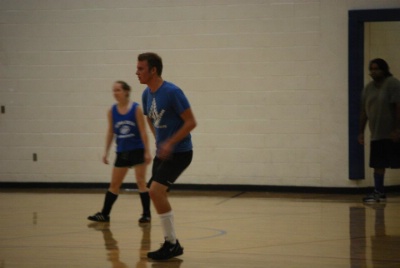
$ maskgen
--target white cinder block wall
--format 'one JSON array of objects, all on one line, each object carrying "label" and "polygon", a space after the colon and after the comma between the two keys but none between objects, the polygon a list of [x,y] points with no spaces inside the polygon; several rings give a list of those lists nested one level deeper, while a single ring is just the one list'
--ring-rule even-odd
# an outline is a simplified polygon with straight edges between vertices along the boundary
[{"label": "white cinder block wall", "polygon": [[[109,182],[111,167],[101,163],[106,127],[106,111],[114,101],[111,92],[111,85],[116,80],[125,80],[133,86],[133,98],[139,101],[144,87],[138,83],[135,75],[136,57],[140,52],[155,51],[163,57],[165,67],[163,78],[179,85],[186,93],[190,100],[199,124],[193,135],[195,150],[194,162],[178,182],[201,184],[231,184],[342,187],[370,185],[371,181],[348,181],[347,73],[348,59],[347,31],[348,9],[399,8],[399,0],[336,0],[196,0],[152,1],[142,0],[92,1],[2,0],[0,4],[0,103],[6,111],[0,115],[0,182]],[[135,182],[132,172],[126,182]],[[33,154],[37,154],[37,161],[33,161]]]}]

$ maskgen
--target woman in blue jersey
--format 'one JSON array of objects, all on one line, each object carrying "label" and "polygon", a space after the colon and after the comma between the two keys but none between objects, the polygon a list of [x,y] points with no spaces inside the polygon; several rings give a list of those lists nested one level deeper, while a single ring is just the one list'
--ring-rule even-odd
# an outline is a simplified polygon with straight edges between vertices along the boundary
[{"label": "woman in blue jersey", "polygon": [[191,135],[190,132],[195,128],[197,124],[189,102],[184,93],[179,87],[170,82],[166,81],[161,77],[163,65],[161,57],[154,53],[143,53],[138,56],[137,69],[136,74],[141,84],[146,84],[147,86],[142,95],[143,110],[149,126],[155,137],[157,150],[156,155],[153,161],[152,173],[152,177],[150,181],[150,195],[154,206],[160,218],[165,241],[160,249],[147,254],[148,258],[156,260],[162,260],[172,258],[183,254],[183,248],[176,237],[174,223],[174,215],[167,193],[169,188],[190,164],[193,156]]},{"label": "woman in blue jersey", "polygon": [[112,142],[115,137],[116,143],[116,158],[112,172],[112,179],[108,190],[106,193],[102,210],[94,215],[88,217],[89,220],[100,222],[109,222],[111,209],[118,196],[121,185],[129,169],[133,167],[135,171],[136,181],[138,187],[143,209],[143,213],[138,222],[143,223],[150,222],[151,218],[150,209],[150,199],[145,177],[146,173],[146,166],[150,163],[151,158],[143,113],[138,103],[130,101],[129,96],[131,88],[125,81],[116,81],[113,86],[113,95],[117,102],[111,108],[108,112],[108,129],[106,137],[105,151],[103,157],[103,163],[108,164],[108,157]]}]

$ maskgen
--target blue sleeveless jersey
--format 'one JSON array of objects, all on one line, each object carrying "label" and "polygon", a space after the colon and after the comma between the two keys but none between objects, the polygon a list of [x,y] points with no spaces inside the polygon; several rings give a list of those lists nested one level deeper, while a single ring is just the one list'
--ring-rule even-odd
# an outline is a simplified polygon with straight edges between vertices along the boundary
[{"label": "blue sleeveless jersey", "polygon": [[137,126],[136,117],[135,115],[138,104],[134,102],[131,108],[127,114],[122,115],[118,112],[116,104],[112,106],[112,114],[113,130],[115,135],[116,141],[116,152],[123,152],[145,148],[141,138],[139,130]]},{"label": "blue sleeveless jersey", "polygon": [[[142,95],[143,113],[151,119],[153,125],[156,133],[156,143],[158,148],[160,144],[176,133],[182,126],[184,122],[180,116],[186,109],[190,108],[189,102],[181,89],[170,82],[165,81],[156,92],[152,93],[149,88],[145,89]],[[192,144],[191,135],[189,134],[174,147],[174,152],[184,152],[192,150]]]}]

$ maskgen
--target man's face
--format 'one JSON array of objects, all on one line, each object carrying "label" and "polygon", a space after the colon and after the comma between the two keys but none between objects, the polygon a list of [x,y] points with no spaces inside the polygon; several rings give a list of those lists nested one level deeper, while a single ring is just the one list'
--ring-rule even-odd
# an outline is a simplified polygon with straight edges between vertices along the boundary
[{"label": "man's face", "polygon": [[384,78],[384,73],[379,67],[376,63],[372,63],[370,66],[369,70],[370,72],[370,76],[371,76],[373,80],[378,81],[376,80],[380,80]]},{"label": "man's face", "polygon": [[137,69],[136,74],[140,83],[143,84],[148,84],[148,83],[153,77],[154,72],[152,72],[149,70],[148,63],[147,61],[138,61],[137,64]]}]

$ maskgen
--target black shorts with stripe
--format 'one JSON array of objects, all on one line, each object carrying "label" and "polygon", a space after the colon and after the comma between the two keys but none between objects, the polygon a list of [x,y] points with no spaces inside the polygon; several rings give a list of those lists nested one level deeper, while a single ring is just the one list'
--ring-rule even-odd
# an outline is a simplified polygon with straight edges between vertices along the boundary
[{"label": "black shorts with stripe", "polygon": [[152,172],[152,176],[147,186],[150,187],[152,181],[155,181],[168,187],[172,185],[178,178],[182,173],[190,164],[192,160],[193,156],[193,151],[173,153],[172,156],[167,160],[162,160],[157,157],[154,158],[153,163]]}]

